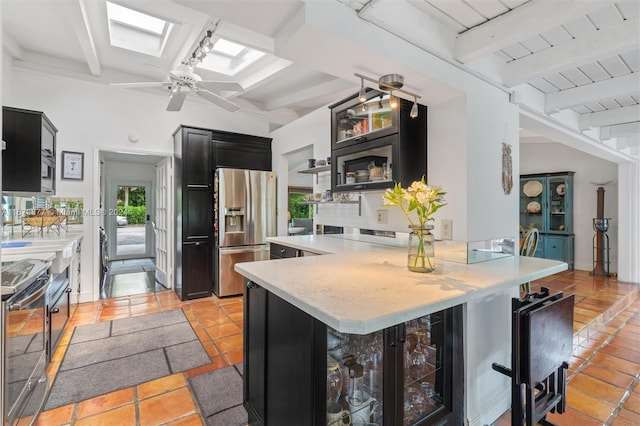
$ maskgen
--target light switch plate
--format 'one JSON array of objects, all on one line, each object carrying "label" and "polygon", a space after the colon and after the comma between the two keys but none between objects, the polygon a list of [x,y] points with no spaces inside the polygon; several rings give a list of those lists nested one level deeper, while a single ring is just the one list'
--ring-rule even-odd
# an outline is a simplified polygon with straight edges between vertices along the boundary
[{"label": "light switch plate", "polygon": [[388,222],[388,211],[386,210],[377,210],[377,223],[380,224],[387,224]]},{"label": "light switch plate", "polygon": [[441,239],[444,240],[452,240],[452,220],[448,219],[442,219],[441,222]]}]

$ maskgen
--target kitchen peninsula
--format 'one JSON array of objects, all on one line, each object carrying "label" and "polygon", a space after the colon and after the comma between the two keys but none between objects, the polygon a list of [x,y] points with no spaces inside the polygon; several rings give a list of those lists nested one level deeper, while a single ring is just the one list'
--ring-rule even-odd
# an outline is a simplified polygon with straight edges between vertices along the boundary
[{"label": "kitchen peninsula", "polygon": [[[514,288],[520,284],[567,269],[566,263],[542,259],[513,256],[472,264],[457,263],[438,259],[435,273],[419,274],[406,270],[406,247],[383,244],[384,238],[363,236],[293,236],[271,238],[270,243],[322,255],[239,264],[235,269],[246,277],[244,330],[245,342],[245,406],[253,423],[277,424],[293,417],[300,424],[341,424],[344,417],[387,425],[400,424],[433,424],[444,421],[462,425],[464,413],[463,392],[469,392],[463,376],[464,354],[476,348],[463,347],[464,303]],[[329,376],[336,363],[342,371],[340,389],[332,393]],[[354,399],[354,387],[362,386],[361,399]],[[370,354],[381,354],[377,359]]]}]

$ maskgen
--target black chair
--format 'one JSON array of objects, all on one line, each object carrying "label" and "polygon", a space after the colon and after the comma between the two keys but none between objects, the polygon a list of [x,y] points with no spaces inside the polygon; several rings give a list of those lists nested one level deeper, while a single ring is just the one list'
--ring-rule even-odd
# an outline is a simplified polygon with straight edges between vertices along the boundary
[{"label": "black chair", "polygon": [[562,291],[550,296],[548,288],[543,287],[540,293],[529,293],[522,299],[512,298],[512,369],[496,363],[491,366],[495,370],[512,378],[512,403],[511,410],[512,426],[521,426],[524,419],[526,426],[532,426],[537,423],[544,425],[553,426],[546,418],[547,412],[557,412],[561,415],[566,409],[566,372],[573,347],[573,320],[574,294],[563,297]]}]

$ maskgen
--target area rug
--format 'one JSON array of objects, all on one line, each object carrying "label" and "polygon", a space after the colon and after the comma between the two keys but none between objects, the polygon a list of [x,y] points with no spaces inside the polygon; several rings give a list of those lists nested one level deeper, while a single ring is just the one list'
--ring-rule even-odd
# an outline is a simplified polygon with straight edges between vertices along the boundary
[{"label": "area rug", "polygon": [[45,409],[50,409],[91,398],[179,372],[185,371],[212,362],[181,309],[122,319],[76,327],[52,387]]},{"label": "area rug", "polygon": [[224,425],[229,426],[243,426],[247,424],[248,420],[247,412],[242,405],[242,367],[241,363],[189,378],[188,380],[207,425],[214,426]]}]

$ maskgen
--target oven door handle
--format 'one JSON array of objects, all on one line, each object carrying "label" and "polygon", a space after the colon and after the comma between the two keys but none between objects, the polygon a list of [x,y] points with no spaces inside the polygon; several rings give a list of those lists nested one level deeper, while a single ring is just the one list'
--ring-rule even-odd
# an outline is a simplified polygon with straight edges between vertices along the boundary
[{"label": "oven door handle", "polygon": [[20,310],[38,299],[44,295],[48,289],[50,279],[49,275],[45,275],[38,278],[35,282],[40,282],[39,288],[35,291],[29,294],[24,298],[9,305],[9,311],[15,311]]}]

